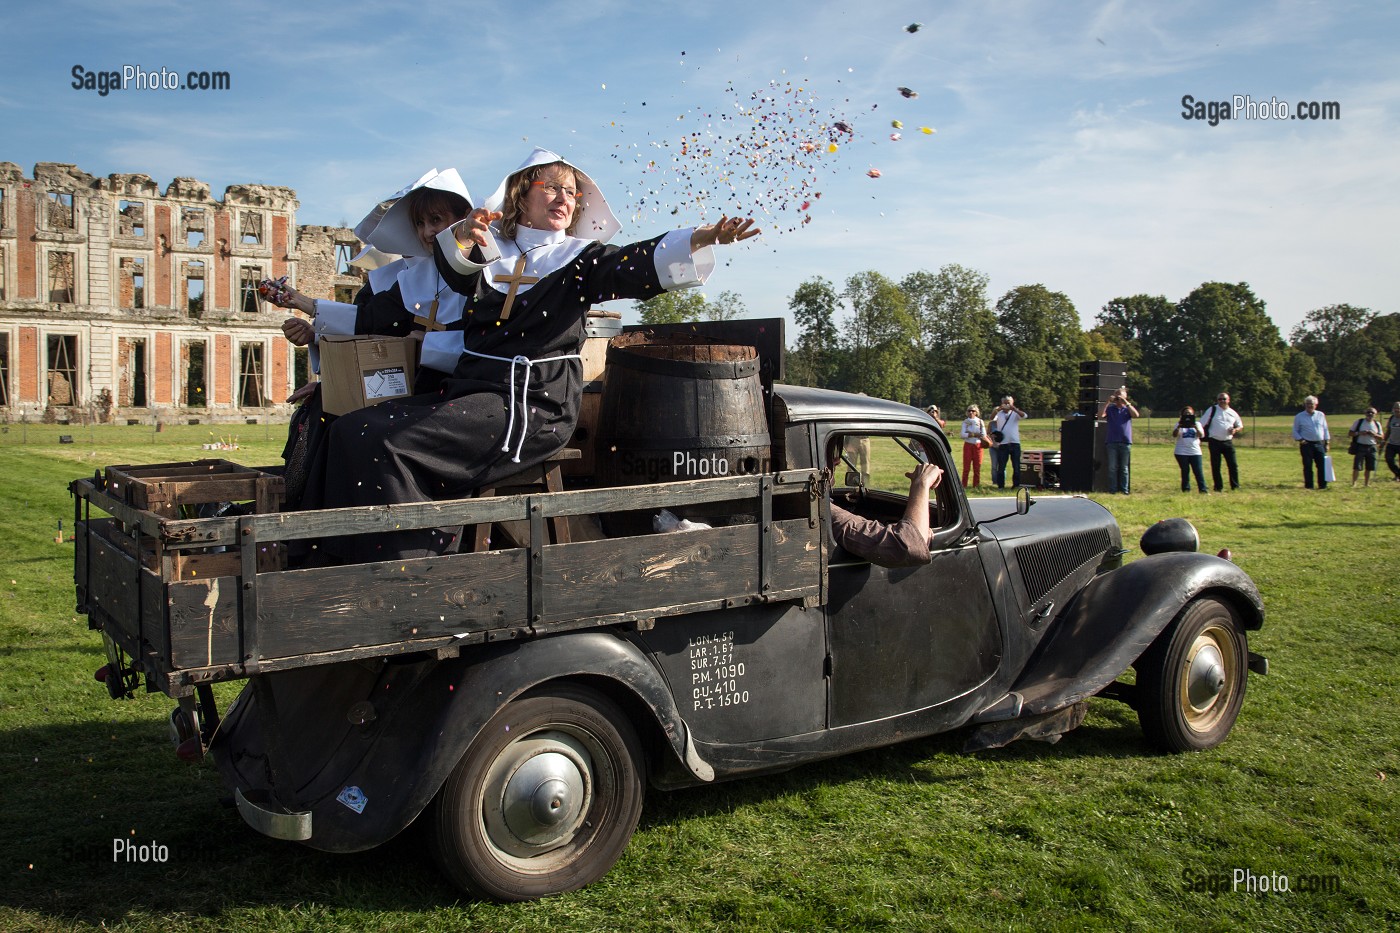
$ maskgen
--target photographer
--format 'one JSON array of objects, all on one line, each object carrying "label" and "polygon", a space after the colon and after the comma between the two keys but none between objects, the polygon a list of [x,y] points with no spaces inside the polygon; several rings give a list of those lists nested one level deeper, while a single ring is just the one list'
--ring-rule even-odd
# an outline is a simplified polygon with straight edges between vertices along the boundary
[{"label": "photographer", "polygon": [[1006,463],[1011,463],[1013,488],[1020,485],[1021,475],[1020,455],[1021,451],[1021,440],[1019,432],[1019,422],[1027,416],[1025,412],[1016,407],[1013,396],[1002,397],[1000,405],[992,419],[993,461],[993,481],[997,488],[1004,488]]},{"label": "photographer", "polygon": [[1203,465],[1203,460],[1200,442],[1203,432],[1197,423],[1194,409],[1188,405],[1181,410],[1178,424],[1173,428],[1172,435],[1176,440],[1174,454],[1180,469],[1182,492],[1190,492],[1190,477],[1193,472],[1199,493],[1207,494]]},{"label": "photographer", "polygon": [[1106,440],[1106,456],[1111,494],[1130,494],[1130,471],[1132,436],[1132,419],[1139,416],[1139,411],[1128,402],[1126,385],[1112,394],[1098,412],[1098,417],[1107,421]]}]

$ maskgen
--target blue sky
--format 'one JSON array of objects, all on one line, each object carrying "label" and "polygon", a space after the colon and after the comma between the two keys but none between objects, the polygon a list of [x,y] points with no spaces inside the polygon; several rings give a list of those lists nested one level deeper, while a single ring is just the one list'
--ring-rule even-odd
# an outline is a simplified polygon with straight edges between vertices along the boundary
[{"label": "blue sky", "polygon": [[[164,187],[177,175],[206,180],[218,196],[231,183],[281,183],[298,191],[300,223],[353,224],[373,203],[431,167],[457,167],[479,200],[537,144],[564,153],[597,179],[625,226],[618,243],[738,211],[759,215],[766,234],[726,253],[705,292],[735,291],[753,315],[783,314],[797,284],[821,274],[840,287],[854,273],[875,270],[893,278],[955,262],[990,274],[992,300],[1015,286],[1037,282],[1070,295],[1085,325],[1113,297],[1147,292],[1178,299],[1205,280],[1249,281],[1285,335],[1311,309],[1342,302],[1395,312],[1400,160],[1400,6],[1345,2],[886,2],[647,3],[618,0],[508,4],[422,2],[405,7],[322,3],[136,3],[57,2],[10,15],[0,73],[0,157],[30,172],[37,161],[69,162],[94,175],[143,171]],[[72,88],[72,67],[228,71],[231,91],[96,91]],[[1336,102],[1340,121],[1183,120],[1181,98]]]}]

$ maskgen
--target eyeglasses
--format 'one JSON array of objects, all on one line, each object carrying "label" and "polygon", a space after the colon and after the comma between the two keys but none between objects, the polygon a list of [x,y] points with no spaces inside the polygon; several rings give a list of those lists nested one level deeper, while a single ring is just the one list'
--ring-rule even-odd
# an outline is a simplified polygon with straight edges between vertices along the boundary
[{"label": "eyeglasses", "polygon": [[1216,401],[1229,401],[1229,396],[1218,396]]},{"label": "eyeglasses", "polygon": [[570,200],[577,200],[580,193],[578,189],[563,186],[557,183],[538,181],[533,181],[531,187],[540,187],[551,199],[559,196],[561,192]]}]

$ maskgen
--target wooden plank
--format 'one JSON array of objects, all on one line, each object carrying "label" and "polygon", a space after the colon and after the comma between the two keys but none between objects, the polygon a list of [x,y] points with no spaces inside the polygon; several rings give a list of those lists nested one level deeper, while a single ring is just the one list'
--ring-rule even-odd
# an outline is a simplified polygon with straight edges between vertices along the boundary
[{"label": "wooden plank", "polygon": [[[304,538],[507,521],[529,521],[527,496],[511,496],[285,513],[253,516],[258,541],[283,541]],[[722,477],[647,486],[565,491],[536,497],[544,517],[602,514],[631,509],[653,509],[755,498],[760,494],[760,476]],[[774,481],[773,495],[803,494],[819,475],[813,471],[800,470],[771,475]],[[190,522],[167,522],[172,532]]]},{"label": "wooden plank", "polygon": [[259,634],[262,656],[270,658],[471,633],[478,633],[525,627],[528,623],[527,554],[521,549],[258,575]]},{"label": "wooden plank", "polygon": [[241,663],[238,615],[238,593],[240,581],[235,575],[167,584],[166,591],[169,615],[170,650],[169,655],[172,670]]},{"label": "wooden plank", "polygon": [[[544,628],[557,621],[625,613],[665,615],[669,601],[691,603],[761,596],[758,562],[758,527],[752,524],[699,531],[548,546],[544,550]],[[806,519],[772,523],[772,588],[776,591],[818,591],[819,529],[812,529]]]}]

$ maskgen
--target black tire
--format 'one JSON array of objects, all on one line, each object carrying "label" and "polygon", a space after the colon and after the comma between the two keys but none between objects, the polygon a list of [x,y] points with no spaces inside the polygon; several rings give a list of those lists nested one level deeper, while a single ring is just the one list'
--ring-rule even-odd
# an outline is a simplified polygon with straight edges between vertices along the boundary
[{"label": "black tire", "polygon": [[1208,597],[1192,601],[1136,663],[1139,721],[1149,741],[1162,750],[1173,753],[1213,748],[1225,739],[1239,714],[1245,693],[1247,676],[1247,636],[1235,612],[1226,604]]},{"label": "black tire", "polygon": [[636,731],[614,703],[595,691],[564,683],[511,702],[488,721],[439,791],[431,814],[436,854],[442,869],[455,884],[470,893],[504,901],[528,900],[578,889],[602,877],[623,853],[638,823],[644,795],[644,760]]}]

